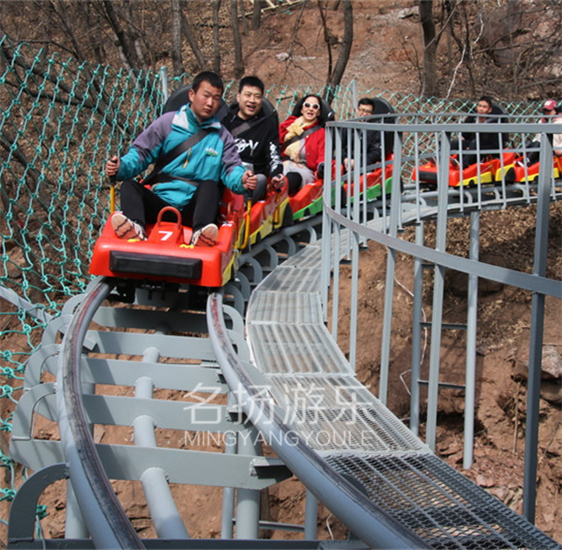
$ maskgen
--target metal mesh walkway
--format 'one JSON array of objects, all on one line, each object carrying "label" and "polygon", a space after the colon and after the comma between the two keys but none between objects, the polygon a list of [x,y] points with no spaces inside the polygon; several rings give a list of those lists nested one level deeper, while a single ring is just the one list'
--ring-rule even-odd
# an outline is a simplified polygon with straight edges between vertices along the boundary
[{"label": "metal mesh walkway", "polygon": [[331,468],[350,482],[372,501],[374,506],[383,510],[413,534],[435,548],[559,548],[558,544],[484,490],[437,457],[355,377],[354,372],[323,323],[320,293],[320,242],[307,247],[276,269],[253,292],[247,313],[247,331],[254,362],[266,380],[271,394],[284,414],[283,422],[302,437],[310,447],[320,454]]}]

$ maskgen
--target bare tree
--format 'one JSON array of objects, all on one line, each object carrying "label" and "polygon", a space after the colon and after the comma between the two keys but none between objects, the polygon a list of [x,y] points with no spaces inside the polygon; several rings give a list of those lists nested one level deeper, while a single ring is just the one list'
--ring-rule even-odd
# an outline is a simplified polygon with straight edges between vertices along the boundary
[{"label": "bare tree", "polygon": [[188,20],[185,16],[183,9],[181,12],[181,20],[183,33],[186,37],[199,66],[200,70],[205,70],[207,66],[207,61],[198,43],[192,28]]},{"label": "bare tree", "polygon": [[[459,14],[459,30],[457,35],[454,25],[452,28],[452,36],[456,43],[461,56],[461,61],[470,82],[470,95],[474,95],[476,91],[476,81],[474,73],[472,34],[470,23],[470,17],[467,11],[466,4],[461,0]],[[476,29],[478,34],[481,32],[478,28],[479,25],[477,21]]]},{"label": "bare tree", "polygon": [[246,36],[248,32],[248,28],[246,16],[244,6],[244,0],[236,0],[237,8],[238,9],[240,14],[241,14],[242,30],[242,35]]},{"label": "bare tree", "polygon": [[233,34],[234,50],[234,55],[235,55],[233,71],[236,79],[241,78],[244,72],[244,66],[242,50],[242,44],[238,19],[237,2],[231,0],[230,5],[230,11],[231,25]]},{"label": "bare tree", "polygon": [[348,62],[353,42],[353,10],[351,0],[340,0],[343,7],[344,32],[341,44],[341,50],[334,68],[332,68],[332,48],[337,41],[335,37],[328,27],[325,14],[322,9],[321,2],[318,3],[322,23],[324,31],[324,37],[328,50],[328,72],[325,90],[325,97],[329,104],[333,99],[336,87],[340,84]]},{"label": "bare tree", "polygon": [[221,70],[221,63],[220,40],[219,41],[220,26],[219,11],[220,13],[221,0],[213,0],[212,4],[213,32],[213,49],[214,53],[213,58],[213,69],[216,73],[220,74]]},{"label": "bare tree", "polygon": [[172,28],[171,30],[172,34],[171,39],[172,45],[171,50],[171,54],[173,66],[173,74],[176,76],[180,75],[185,72],[182,61],[182,52],[181,13],[181,9],[179,0],[171,0],[172,22]]},{"label": "bare tree", "polygon": [[258,30],[261,25],[261,18],[262,10],[265,4],[265,0],[254,0],[253,4],[253,8],[251,22],[251,26],[252,30]]},{"label": "bare tree", "polygon": [[132,10],[132,4],[130,0],[123,0],[123,17],[127,24],[127,34],[129,41],[132,45],[136,54],[138,61],[138,65],[135,67],[146,69],[148,66],[145,57],[145,52],[150,48],[147,48],[143,51],[141,44],[141,34],[134,21]]},{"label": "bare tree", "polygon": [[424,50],[423,61],[423,76],[422,80],[423,86],[422,92],[427,96],[433,96],[437,95],[436,63],[437,43],[438,43],[436,29],[433,13],[433,8],[434,0],[419,0],[419,8],[420,22],[422,29]]},{"label": "bare tree", "polygon": [[[134,2],[130,0],[29,0],[0,0],[0,27],[14,44],[29,43],[47,55],[55,51],[70,55],[77,60],[136,69],[161,67],[163,57],[176,75],[197,68],[221,71],[221,57],[232,43],[227,26],[232,26],[235,48],[233,55],[235,63],[224,72],[237,77],[244,69],[242,23],[234,24],[234,5],[243,6],[243,0],[232,0],[230,5],[221,0],[146,0]],[[417,0],[423,49],[413,40],[407,43],[408,62],[419,78],[421,92],[430,95],[474,95],[485,90],[499,98],[512,99],[556,95],[560,90],[559,62],[562,46],[562,36],[559,31],[562,21],[561,0]],[[304,0],[299,6],[293,29],[285,29],[287,58],[286,71],[304,70],[305,78],[317,85],[317,73],[297,66],[295,48],[307,49],[308,41],[302,40],[304,14],[317,20],[327,48],[328,68],[325,82],[327,90],[342,80],[353,39],[353,20],[364,3],[357,3],[352,15],[352,2],[341,0]],[[252,28],[262,25],[264,0],[254,0]],[[334,15],[343,17],[344,31],[340,37],[330,26]],[[183,48],[182,41],[189,43],[190,49]],[[447,40],[440,40],[444,32]]]},{"label": "bare tree", "polygon": [[123,62],[128,69],[139,68],[140,64],[135,48],[121,24],[121,18],[115,11],[113,2],[110,0],[103,0],[103,6],[107,20],[117,39],[117,45]]},{"label": "bare tree", "polygon": [[104,64],[105,58],[103,44],[103,40],[100,39],[100,31],[102,24],[102,19],[98,12],[94,9],[93,2],[89,0],[86,4],[84,11],[84,20],[86,27],[91,31],[87,33],[90,46],[93,53],[94,59],[98,64]]}]

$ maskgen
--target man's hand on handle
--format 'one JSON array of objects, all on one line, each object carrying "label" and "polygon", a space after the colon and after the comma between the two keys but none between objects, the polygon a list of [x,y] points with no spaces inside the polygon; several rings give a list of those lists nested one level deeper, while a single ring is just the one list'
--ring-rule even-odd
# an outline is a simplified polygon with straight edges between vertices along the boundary
[{"label": "man's hand on handle", "polygon": [[257,176],[251,171],[245,171],[242,177],[242,183],[243,187],[247,190],[253,190],[256,188],[257,182]]},{"label": "man's hand on handle", "polygon": [[117,175],[119,169],[120,163],[120,159],[116,156],[112,156],[107,162],[105,168],[105,172],[108,177],[113,177]]},{"label": "man's hand on handle", "polygon": [[285,182],[285,178],[283,174],[278,174],[278,175],[272,178],[271,177],[271,182],[273,189],[279,191],[283,186]]}]

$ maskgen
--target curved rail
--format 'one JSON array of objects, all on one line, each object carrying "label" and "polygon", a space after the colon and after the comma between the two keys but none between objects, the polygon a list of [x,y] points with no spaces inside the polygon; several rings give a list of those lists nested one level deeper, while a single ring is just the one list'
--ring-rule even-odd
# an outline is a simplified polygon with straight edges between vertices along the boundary
[{"label": "curved rail", "polygon": [[[290,437],[291,445],[274,448],[283,462],[307,484],[313,494],[326,503],[366,545],[392,548],[423,547],[428,545],[370,500],[361,486],[354,483],[351,478],[335,471],[325,458],[312,449],[282,421],[281,413],[271,401],[274,423],[264,423],[265,418],[255,414],[263,410],[263,397],[252,390],[264,386],[264,379],[243,356],[244,343],[240,340],[236,354],[231,345],[232,331],[228,332],[222,317],[222,297],[214,294],[207,304],[207,320],[214,356],[219,363],[232,391],[239,392],[245,412],[261,433],[270,434],[270,441],[283,441]],[[64,448],[64,460],[69,464],[70,478],[87,526],[96,547],[140,548],[144,547],[119,503],[108,479],[105,466],[92,439],[90,424],[84,403],[90,398],[83,391],[79,366],[83,358],[83,349],[88,346],[88,328],[103,300],[108,297],[111,288],[105,281],[97,281],[77,308],[66,328],[64,318],[53,321],[53,328],[47,331],[51,336],[61,329],[66,333],[59,355],[57,391],[61,437]],[[312,227],[320,221],[316,218],[302,225],[292,227],[253,247],[250,253],[241,257],[242,268],[236,280],[225,287],[225,299],[230,299],[241,312],[255,285],[278,266],[279,256],[292,256],[300,247],[297,237],[308,233],[310,242],[316,240],[316,230]],[[458,199],[452,210],[467,212],[482,205],[481,189],[451,191],[447,194]],[[424,216],[437,215],[438,209],[431,203],[438,193],[424,193]],[[506,199],[501,189],[490,189],[490,207],[495,208]],[[118,460],[138,460],[140,454],[117,452]],[[240,469],[246,471],[256,467],[255,456],[245,460]],[[532,202],[537,199],[528,195],[513,197],[513,203]],[[147,471],[147,465],[156,465],[142,455],[141,465],[134,471]],[[158,489],[169,495],[158,472]],[[524,275],[525,284],[536,290],[536,283]],[[166,324],[166,315],[172,320],[173,309],[158,320]],[[148,406],[149,396],[143,391],[144,405]],[[152,318],[144,328],[153,327]],[[246,486],[250,483],[245,479],[239,485]],[[336,218],[342,214],[329,212]],[[419,200],[412,199],[419,209]],[[283,249],[280,255],[275,245]],[[161,460],[169,466],[172,461]],[[131,379],[137,380],[142,372]]]},{"label": "curved rail", "polygon": [[[195,473],[169,475],[177,459],[167,460],[165,453],[150,455],[151,448],[157,450],[153,427],[165,425],[163,418],[174,418],[172,429],[190,429],[188,425],[182,425],[178,413],[155,412],[163,405],[151,399],[153,380],[161,383],[160,387],[176,387],[184,391],[194,391],[199,385],[209,386],[221,379],[211,368],[198,369],[199,382],[182,382],[182,368],[172,368],[170,373],[164,372],[165,366],[159,363],[158,339],[152,334],[139,335],[129,344],[123,333],[91,331],[91,323],[116,323],[116,327],[163,328],[163,332],[202,332],[202,314],[181,312],[189,308],[181,294],[175,296],[174,291],[158,297],[158,290],[149,289],[143,299],[155,307],[168,306],[172,311],[154,313],[131,310],[127,314],[102,305],[116,283],[110,279],[97,279],[80,298],[69,301],[61,317],[54,320],[45,332],[43,346],[30,363],[26,372],[26,385],[31,390],[21,399],[14,424],[12,456],[35,470],[45,467],[44,459],[36,453],[31,431],[33,413],[38,412],[60,423],[62,450],[48,442],[47,461],[57,460],[68,464],[68,475],[81,513],[70,517],[74,522],[69,531],[91,535],[93,544],[101,548],[145,548],[119,503],[109,479],[132,478],[142,482],[157,534],[164,540],[180,539],[187,543],[189,535],[175,506],[167,481],[227,485],[229,475],[239,479],[232,485],[239,488],[239,502],[246,486],[249,502],[256,499],[250,494],[290,476],[290,471],[271,460],[256,461],[256,456],[237,453],[232,459],[214,452],[209,464],[218,463],[206,477]],[[230,283],[224,291],[235,305],[243,308],[232,293],[241,287],[255,285],[276,265],[277,257],[274,247],[285,250],[282,254],[293,254],[299,245],[287,235],[275,235],[267,242],[256,244],[243,260],[251,266],[252,258],[262,256],[262,265],[254,259],[253,273],[239,274],[240,281]],[[134,453],[130,447],[107,450],[92,441],[92,425],[109,423],[132,426],[136,445],[142,453]],[[92,383],[134,385],[139,406],[125,405],[125,412],[112,405],[111,398],[83,393]],[[143,363],[127,364],[128,374],[120,369],[115,370],[103,359],[87,359],[89,350],[99,353],[124,353],[143,356]],[[38,392],[37,388],[49,389],[40,382],[42,369],[57,374],[58,414],[51,410],[49,391]],[[292,227],[287,233],[298,236],[298,241],[317,239],[313,227],[319,220],[309,220],[298,228]],[[184,352],[184,360],[202,360],[209,366],[212,356],[197,343],[197,353]],[[220,422],[219,431],[237,432],[246,428],[232,425],[223,406],[225,419]],[[19,491],[15,510],[21,510],[30,490],[39,484],[29,483],[30,489]],[[241,322],[235,316],[232,323],[240,333],[244,328]],[[62,346],[54,344],[59,332],[65,334]],[[22,528],[11,531],[19,541],[22,537]],[[243,521],[239,521],[237,531],[244,532]],[[272,468],[271,481],[263,474]],[[196,457],[195,462],[201,466],[205,459]],[[57,364],[52,360],[58,356]],[[28,529],[32,521],[25,524]]]},{"label": "curved rail", "polygon": [[145,548],[119,502],[110,483],[95,447],[86,416],[82,396],[81,363],[83,346],[90,323],[101,302],[106,298],[112,288],[111,284],[100,280],[93,287],[74,315],[62,344],[58,369],[57,390],[59,414],[58,419],[65,456],[69,470],[71,482],[89,532],[96,546],[102,548]]},{"label": "curved rail", "polygon": [[[263,377],[246,361],[241,362],[231,345],[232,333],[226,330],[221,305],[224,297],[214,294],[207,304],[207,320],[213,349],[228,384],[241,398],[242,406],[250,419],[263,434],[269,434],[270,441],[285,441],[288,437],[292,445],[276,447],[275,450],[283,461],[310,489],[312,493],[329,506],[359,538],[370,547],[379,546],[391,548],[426,547],[427,543],[402,526],[369,499],[362,488],[349,477],[335,471],[332,464],[308,446],[298,435],[282,422],[281,414],[272,403],[274,423],[267,423],[255,413],[263,410],[263,395],[257,395],[251,390],[265,385]],[[83,347],[88,345],[87,329],[98,307],[108,295],[111,289],[105,282],[97,281],[77,308],[70,321],[59,357],[59,397],[61,413],[61,437],[65,446],[65,459],[72,467],[69,472],[83,515],[96,547],[143,548],[143,543],[135,532],[116,498],[91,438],[90,427],[84,407],[79,369]],[[298,249],[302,234],[308,234],[309,241],[316,241],[316,231],[312,228],[319,223],[317,218],[302,226],[294,226],[271,238],[254,246],[248,254],[241,258],[241,263],[250,268],[240,270],[238,280],[229,284],[225,290],[225,295],[236,288],[242,302],[248,299],[253,287],[278,266],[278,251],[273,247],[282,247],[281,255],[292,256]],[[158,489],[166,499],[171,498],[167,487],[159,482]],[[64,318],[55,322],[60,331],[65,325]],[[236,306],[239,300],[234,296],[229,296]],[[57,333],[54,329],[47,332],[52,336]],[[470,196],[472,190],[466,190],[463,194]],[[181,529],[181,519],[177,518]],[[141,371],[135,380],[141,377]]]},{"label": "curved rail", "polygon": [[[263,380],[255,369],[248,366],[242,366],[233,348],[223,320],[222,309],[222,297],[215,293],[210,297],[207,308],[211,338],[222,371],[230,387],[235,388],[239,403],[251,422],[259,429],[267,442],[280,442],[271,446],[284,462],[318,499],[328,504],[331,510],[370,548],[387,548],[391,549],[416,548],[428,548],[424,541],[407,530],[381,509],[374,507],[372,501],[356,486],[332,469],[327,462],[307,445],[303,438],[284,422],[283,413],[279,411],[270,396],[264,404]],[[273,412],[263,415],[264,408]]]}]

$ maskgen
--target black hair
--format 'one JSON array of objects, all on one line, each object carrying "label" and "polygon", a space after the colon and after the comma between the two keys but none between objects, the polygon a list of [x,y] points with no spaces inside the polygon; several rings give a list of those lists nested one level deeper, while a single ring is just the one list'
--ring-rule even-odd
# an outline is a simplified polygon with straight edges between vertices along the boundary
[{"label": "black hair", "polygon": [[370,98],[364,97],[366,98],[361,98],[358,102],[358,106],[361,105],[368,105],[372,107],[372,112],[374,113],[376,108],[374,100]]},{"label": "black hair", "polygon": [[307,98],[312,97],[316,98],[320,104],[319,115],[318,120],[321,126],[325,126],[326,122],[334,120],[335,114],[333,110],[328,103],[317,95],[312,93],[307,94],[296,102],[291,113],[292,116],[298,117],[302,115],[302,109],[305,102]]},{"label": "black hair", "polygon": [[213,87],[220,89],[221,95],[224,90],[224,84],[222,79],[217,73],[210,71],[204,71],[195,76],[192,85],[192,90],[196,93],[198,89],[203,82],[207,82]]},{"label": "black hair", "polygon": [[303,98],[301,105],[301,115],[302,113],[302,109],[304,105],[304,103],[308,98],[313,97],[318,100],[319,106],[318,118],[322,120],[323,100],[318,95],[314,94],[306,94]]},{"label": "black hair", "polygon": [[264,84],[261,79],[260,80],[257,76],[253,76],[249,75],[251,76],[246,76],[241,79],[239,85],[239,94],[245,86],[255,87],[259,88],[262,94],[264,94],[265,88]]},{"label": "black hair", "polygon": [[491,109],[494,105],[493,100],[490,96],[486,95],[482,95],[484,96],[481,96],[478,102],[483,101],[487,103]]}]

